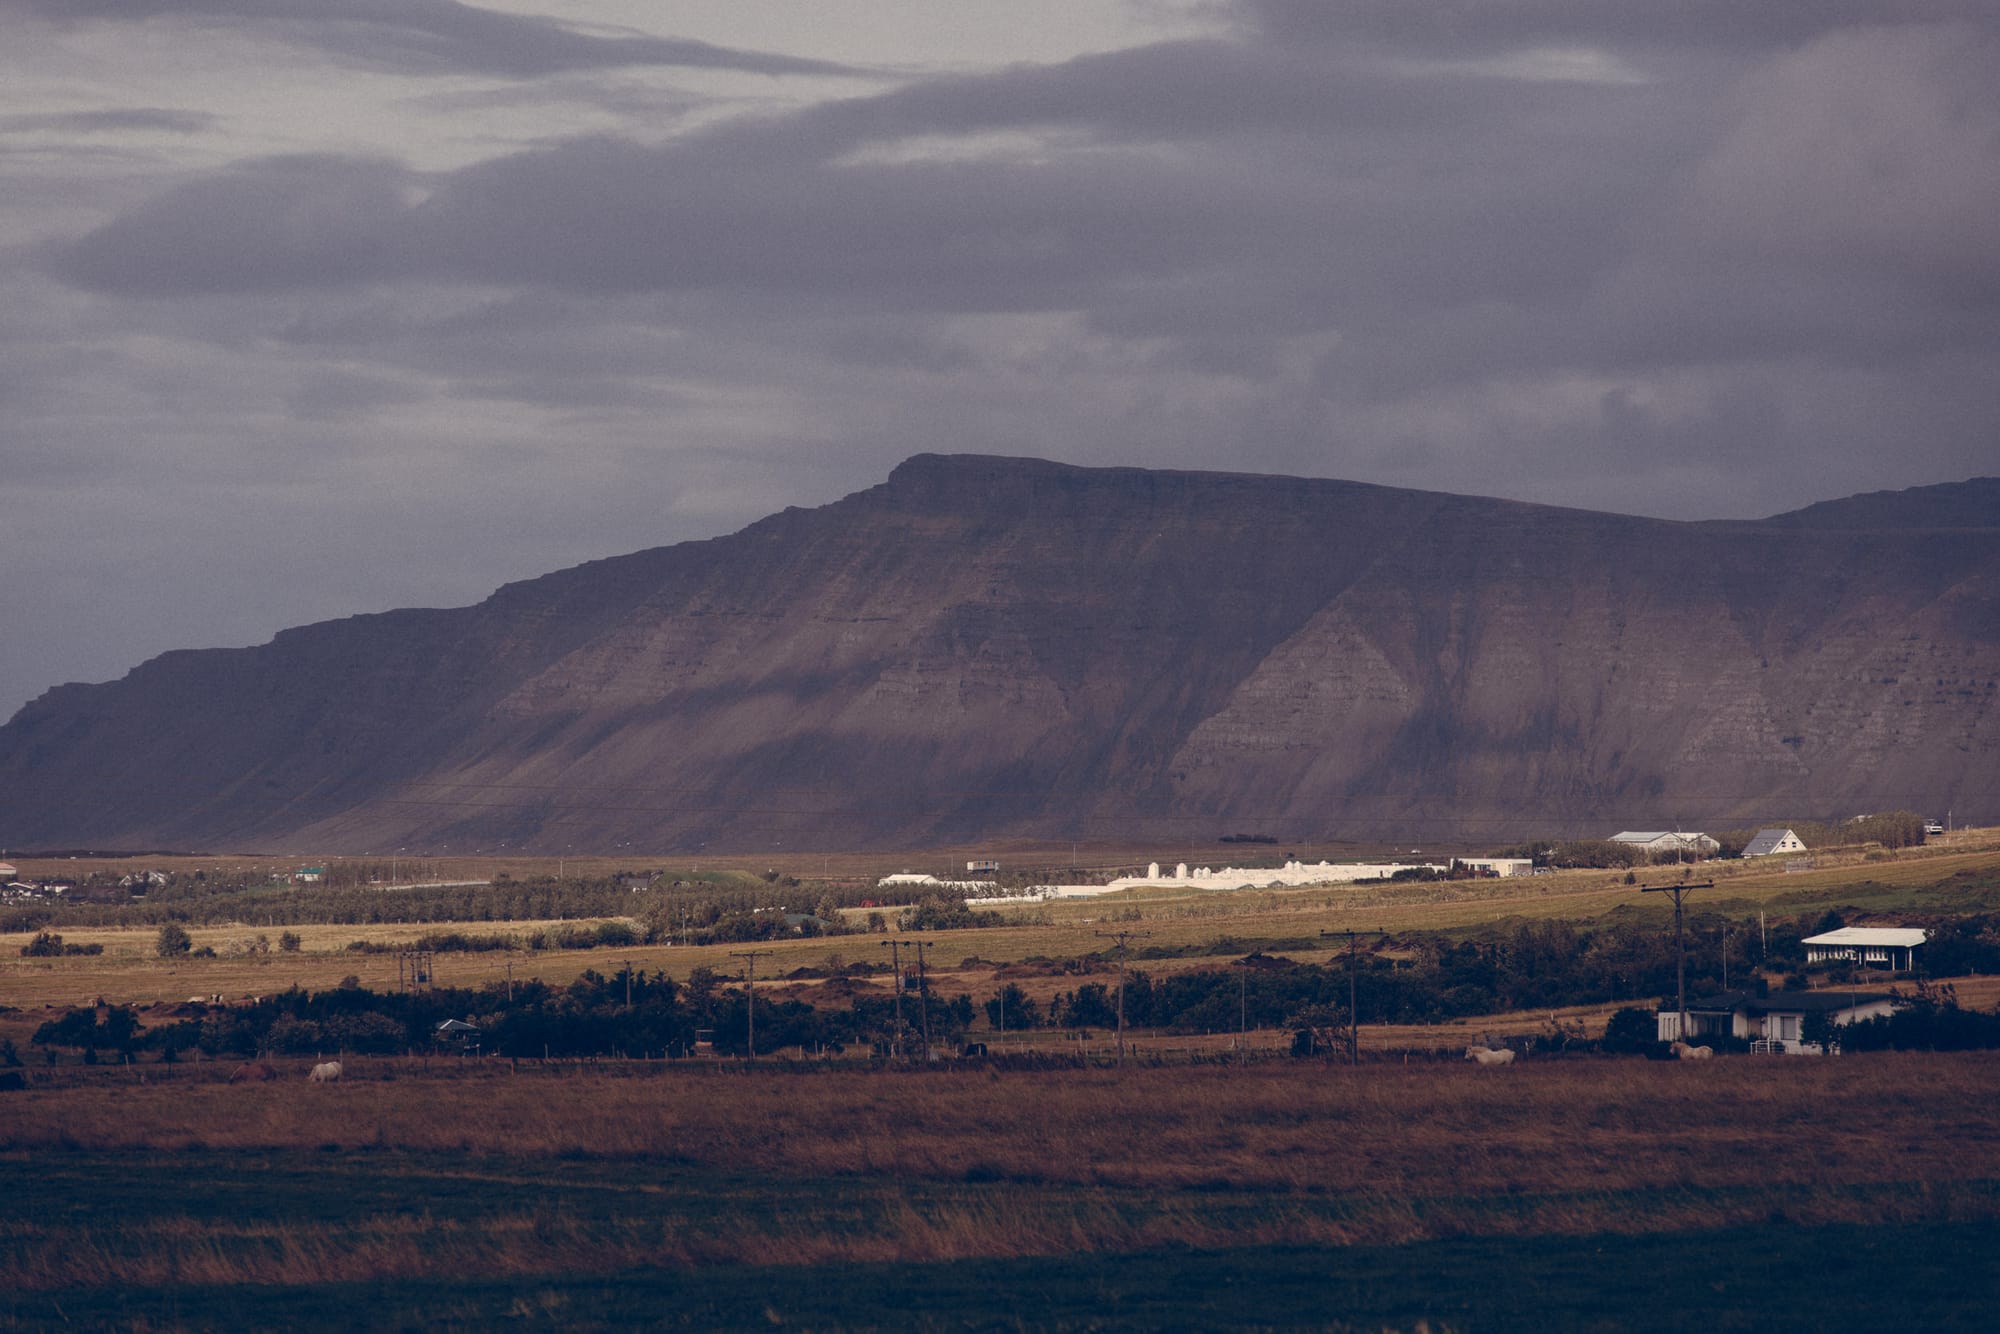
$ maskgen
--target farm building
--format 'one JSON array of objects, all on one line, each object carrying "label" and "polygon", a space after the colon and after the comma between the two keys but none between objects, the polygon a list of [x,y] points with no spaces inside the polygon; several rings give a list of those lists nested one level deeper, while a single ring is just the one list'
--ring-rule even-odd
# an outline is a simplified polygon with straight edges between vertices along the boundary
[{"label": "farm building", "polygon": [[1747,858],[1805,851],[1805,845],[1790,828],[1771,828],[1760,830],[1744,849],[1740,856]]},{"label": "farm building", "polygon": [[[1735,990],[1688,1001],[1688,1041],[1699,1042],[1705,1037],[1730,1037],[1747,1039],[1760,1049],[1791,1054],[1820,1054],[1819,1046],[1802,1040],[1808,1016],[1826,1014],[1836,1026],[1888,1015],[1894,1007],[1894,998],[1886,994],[1843,991],[1789,992],[1764,996]],[[1667,1007],[1656,1015],[1658,1041],[1680,1040],[1680,1013]]]},{"label": "farm building", "polygon": [[1683,854],[1710,856],[1719,851],[1720,845],[1705,833],[1684,833],[1677,831],[1623,831],[1611,837],[1609,841],[1639,848],[1656,857]]},{"label": "farm building", "polygon": [[1910,971],[1914,966],[1914,951],[1926,941],[1928,932],[1919,928],[1844,927],[1802,940],[1809,963],[1846,960],[1870,967],[1879,967],[1894,971]]},{"label": "farm building", "polygon": [[1453,865],[1466,868],[1478,874],[1490,874],[1497,877],[1531,874],[1534,862],[1529,858],[1453,858]]}]

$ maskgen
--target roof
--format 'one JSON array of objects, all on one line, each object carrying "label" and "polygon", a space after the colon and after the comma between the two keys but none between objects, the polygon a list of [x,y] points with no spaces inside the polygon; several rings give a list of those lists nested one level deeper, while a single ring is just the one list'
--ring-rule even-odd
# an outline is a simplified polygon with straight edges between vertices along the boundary
[{"label": "roof", "polygon": [[[1803,992],[1777,992],[1763,997],[1744,991],[1732,991],[1690,999],[1687,1008],[1692,1013],[1731,1013],[1740,1009],[1750,1014],[1835,1012],[1877,1002],[1895,1000],[1893,995],[1883,992],[1859,992],[1839,989]],[[1671,1013],[1675,1007],[1669,1002],[1663,1002],[1660,1013]]]},{"label": "roof", "polygon": [[1808,945],[1848,945],[1863,946],[1912,947],[1925,943],[1928,931],[1918,928],[1892,928],[1842,927],[1835,930],[1804,939],[1801,943]]},{"label": "roof", "polygon": [[1796,839],[1794,832],[1788,828],[1772,828],[1762,830],[1746,845],[1741,855],[1747,857],[1772,854],[1778,850],[1778,845],[1787,839]]}]

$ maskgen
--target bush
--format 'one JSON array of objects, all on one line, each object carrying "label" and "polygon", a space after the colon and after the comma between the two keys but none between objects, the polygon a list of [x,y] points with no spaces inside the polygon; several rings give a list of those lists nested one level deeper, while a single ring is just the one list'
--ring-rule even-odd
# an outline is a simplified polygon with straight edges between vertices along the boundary
[{"label": "bush", "polygon": [[1624,1007],[1615,1012],[1608,1021],[1601,1048],[1608,1052],[1632,1054],[1643,1053],[1657,1042],[1658,1023],[1653,1011],[1639,1007]]},{"label": "bush", "polygon": [[156,940],[156,951],[159,956],[164,958],[188,955],[193,947],[192,939],[184,928],[175,923],[169,923],[161,927]]},{"label": "bush", "polygon": [[300,951],[302,943],[300,936],[295,932],[288,930],[280,934],[279,941],[279,948],[281,952],[291,953]]},{"label": "bush", "polygon": [[104,947],[99,943],[79,944],[66,944],[60,935],[45,931],[39,933],[19,951],[23,957],[93,956],[102,954]]}]

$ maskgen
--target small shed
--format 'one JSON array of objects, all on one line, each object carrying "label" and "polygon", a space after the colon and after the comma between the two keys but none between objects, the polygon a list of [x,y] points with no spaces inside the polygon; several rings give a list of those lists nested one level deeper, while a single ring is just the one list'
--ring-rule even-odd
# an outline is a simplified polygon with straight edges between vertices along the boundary
[{"label": "small shed", "polygon": [[1805,851],[1805,845],[1790,828],[1767,828],[1760,831],[1745,847],[1740,856],[1747,858]]},{"label": "small shed", "polygon": [[438,1024],[434,1030],[434,1039],[442,1046],[462,1052],[478,1051],[481,1041],[481,1030],[471,1023],[456,1019],[447,1019]]},{"label": "small shed", "polygon": [[1914,950],[1927,941],[1927,932],[1920,928],[1843,927],[1802,940],[1809,963],[1848,960],[1867,967],[1878,967],[1893,971],[1910,971],[1914,966]]}]

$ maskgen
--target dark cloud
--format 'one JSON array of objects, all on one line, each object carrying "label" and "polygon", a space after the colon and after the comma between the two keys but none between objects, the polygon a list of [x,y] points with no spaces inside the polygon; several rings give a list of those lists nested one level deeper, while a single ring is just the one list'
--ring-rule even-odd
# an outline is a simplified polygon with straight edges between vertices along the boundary
[{"label": "dark cloud", "polygon": [[40,133],[91,134],[153,131],[186,135],[209,129],[217,124],[219,117],[203,112],[158,108],[112,108],[83,112],[17,114],[0,116],[0,133]]},{"label": "dark cloud", "polygon": [[1246,23],[1261,35],[1287,44],[1367,42],[1437,58],[1474,56],[1537,47],[1595,45],[1610,49],[1673,53],[1724,50],[1760,57],[1832,32],[1880,25],[1991,21],[1993,8],[1984,0],[1823,0],[1804,5],[1788,0],[1675,0],[1671,3],[1606,3],[1602,0],[1399,0],[1251,0],[1242,10]]},{"label": "dark cloud", "polygon": [[647,65],[735,71],[769,75],[828,75],[854,72],[838,64],[721,47],[704,42],[629,34],[599,35],[551,17],[505,13],[446,0],[18,0],[11,6],[57,22],[223,22],[363,65],[409,74],[464,73],[525,79],[568,71]]},{"label": "dark cloud", "polygon": [[58,265],[65,276],[87,287],[136,295],[164,295],[336,284],[392,277],[413,259],[404,228],[416,176],[390,161],[312,156],[262,160],[189,182],[129,212],[65,249]]}]

